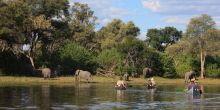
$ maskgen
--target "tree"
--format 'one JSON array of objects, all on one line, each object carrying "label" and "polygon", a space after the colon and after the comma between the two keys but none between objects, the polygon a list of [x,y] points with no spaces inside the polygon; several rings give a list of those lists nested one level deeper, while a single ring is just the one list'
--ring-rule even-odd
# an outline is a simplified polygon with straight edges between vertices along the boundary
[{"label": "tree", "polygon": [[97,17],[95,15],[94,17],[94,12],[89,8],[87,4],[81,4],[77,2],[76,1],[72,7],[71,6],[70,20],[69,24],[71,31],[73,39],[76,43],[90,50],[94,50],[96,46],[95,30],[96,21]]},{"label": "tree", "polygon": [[209,40],[211,36],[208,36],[213,29],[215,29],[215,23],[211,17],[211,16],[204,14],[200,15],[202,16],[195,17],[191,19],[188,25],[187,29],[186,36],[191,38],[192,44],[196,44],[192,46],[197,48],[198,49],[200,54],[201,72],[200,76],[203,80],[204,76],[205,68],[206,55],[207,57],[208,44],[207,40]]},{"label": "tree", "polygon": [[184,77],[186,72],[190,71],[191,70],[197,70],[197,65],[198,67],[197,60],[197,59],[194,53],[195,53],[193,49],[192,51],[191,45],[192,46],[190,42],[189,43],[188,39],[184,38],[182,39],[176,43],[167,47],[165,51],[165,53],[169,55],[169,57],[171,57],[172,58],[175,69],[175,70],[177,73],[177,77]]},{"label": "tree", "polygon": [[149,45],[150,46],[160,51],[164,51],[166,47],[173,44],[179,40],[182,36],[182,32],[177,30],[176,28],[172,27],[166,27],[162,29],[149,29],[147,33],[146,41]]},{"label": "tree", "polygon": [[113,48],[109,49],[106,49],[99,53],[96,60],[100,67],[100,68],[97,69],[97,73],[106,74],[104,75],[110,76],[114,74],[119,74],[117,73],[116,73],[116,69],[120,68],[122,60],[122,56],[120,52],[117,51],[117,49]]},{"label": "tree", "polygon": [[[68,1],[64,0],[38,0],[31,2],[33,1],[25,0],[12,0],[6,1],[1,0],[0,2],[1,8],[0,7],[1,17],[2,15],[0,25],[1,25],[0,32],[0,38],[5,45],[4,48],[7,47],[7,48],[15,53],[15,55],[23,54],[27,56],[30,60],[32,66],[35,68],[34,59],[37,56],[34,56],[38,53],[36,51],[43,47],[43,44],[45,48],[52,40],[50,40],[54,37],[53,32],[53,30],[57,29],[55,24],[57,24],[55,22],[62,18],[66,13],[68,10]],[[25,50],[21,48],[25,46]],[[43,52],[44,53],[47,51]]]},{"label": "tree", "polygon": [[102,49],[108,49],[113,47],[117,47],[123,40],[124,38],[129,37],[137,37],[139,35],[140,31],[141,30],[137,27],[136,27],[134,23],[130,21],[126,23],[123,22],[119,19],[114,19],[109,23],[108,22],[107,26],[103,27],[98,31],[98,36],[101,50]]},{"label": "tree", "polygon": [[98,31],[97,35],[99,40],[100,46],[100,50],[113,48],[117,46],[117,45],[120,41],[119,38],[120,40],[119,36],[119,32],[123,23],[121,20],[117,19],[113,19],[113,20],[104,27],[103,27]]}]

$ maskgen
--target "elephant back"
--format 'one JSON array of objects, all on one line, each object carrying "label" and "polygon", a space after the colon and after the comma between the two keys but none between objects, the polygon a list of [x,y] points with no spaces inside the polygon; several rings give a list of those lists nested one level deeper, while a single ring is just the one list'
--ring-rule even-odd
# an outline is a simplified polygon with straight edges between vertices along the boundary
[{"label": "elephant back", "polygon": [[51,73],[51,69],[49,68],[44,68],[42,69],[42,73],[44,77],[45,78],[50,78]]},{"label": "elephant back", "polygon": [[91,73],[87,71],[80,70],[79,75],[81,78],[87,78],[91,76]]},{"label": "elephant back", "polygon": [[191,70],[191,71],[185,73],[185,81],[187,81],[195,77],[196,77],[195,72]]},{"label": "elephant back", "polygon": [[51,72],[50,68],[43,68],[42,70],[42,74],[51,74]]},{"label": "elephant back", "polygon": [[77,70],[76,69],[75,75],[77,80],[87,80],[87,81],[91,79],[91,73],[89,71]]}]

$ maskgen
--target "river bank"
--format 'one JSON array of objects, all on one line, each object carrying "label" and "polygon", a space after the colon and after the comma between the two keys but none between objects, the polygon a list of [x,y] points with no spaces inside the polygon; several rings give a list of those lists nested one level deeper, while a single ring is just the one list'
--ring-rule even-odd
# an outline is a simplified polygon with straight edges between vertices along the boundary
[{"label": "river bank", "polygon": [[[43,78],[39,77],[24,77],[6,76],[0,76],[0,85],[32,85],[48,83],[51,84],[58,84],[60,85],[65,84],[69,84],[76,83],[75,78],[70,76],[66,77],[51,78],[50,80],[44,80]],[[155,80],[158,85],[165,84],[184,84],[184,79],[171,79],[158,77],[154,77]],[[93,83],[105,83],[103,84],[110,83],[115,83],[118,79],[118,77],[110,78],[109,77],[93,76],[92,84]],[[198,83],[203,84],[212,84],[210,85],[220,84],[220,79],[217,79],[208,78],[204,79],[201,79],[197,80]],[[147,81],[147,79],[141,78],[130,78],[130,80],[126,83],[133,85],[144,85]]]}]

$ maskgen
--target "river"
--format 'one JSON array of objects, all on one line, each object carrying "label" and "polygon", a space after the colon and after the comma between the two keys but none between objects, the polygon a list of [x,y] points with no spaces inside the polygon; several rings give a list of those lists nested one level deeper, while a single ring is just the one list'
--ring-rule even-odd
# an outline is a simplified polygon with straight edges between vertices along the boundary
[{"label": "river", "polygon": [[190,110],[188,109],[197,110],[216,110],[220,108],[220,85],[203,85],[204,93],[199,96],[194,96],[186,94],[184,91],[185,85],[160,85],[155,89],[149,90],[143,85],[133,85],[125,90],[115,90],[113,84],[81,83],[82,84],[77,84],[51,85],[47,84],[27,86],[0,86],[0,110],[7,110],[11,109],[16,110],[73,110],[77,109],[84,110],[126,110],[130,109],[151,110]]}]

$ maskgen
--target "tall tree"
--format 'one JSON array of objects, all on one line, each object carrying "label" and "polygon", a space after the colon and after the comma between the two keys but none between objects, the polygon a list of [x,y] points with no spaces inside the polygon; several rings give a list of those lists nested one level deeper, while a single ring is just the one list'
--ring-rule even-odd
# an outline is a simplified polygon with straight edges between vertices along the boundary
[{"label": "tall tree", "polygon": [[207,54],[208,46],[208,42],[207,42],[210,38],[212,36],[209,36],[210,32],[212,32],[213,29],[215,29],[215,23],[211,17],[212,16],[210,16],[206,14],[202,14],[201,16],[195,17],[191,19],[188,25],[187,29],[186,36],[192,39],[192,43],[195,44],[194,47],[197,47],[199,50],[200,55],[201,71],[200,77],[203,78],[204,78],[205,67],[205,63]]},{"label": "tall tree", "polygon": [[164,51],[167,46],[170,45],[171,45],[179,40],[182,36],[182,32],[177,30],[176,28],[172,27],[164,27],[166,28],[158,29],[149,29],[146,36],[146,41],[149,45],[150,46],[154,48],[155,48],[160,51]]},{"label": "tall tree", "polygon": [[101,28],[98,32],[98,36],[101,50],[104,51],[107,49],[117,48],[122,55],[123,64],[127,69],[130,65],[131,66],[135,67],[139,59],[137,61],[138,53],[143,47],[144,44],[136,38],[139,34],[140,33],[140,29],[131,21],[130,21],[126,23],[123,22],[119,19],[113,19],[109,24],[108,22],[107,26]]},{"label": "tall tree", "polygon": [[89,8],[87,4],[81,4],[77,2],[75,2],[73,6],[71,8],[70,19],[71,19],[69,23],[70,28],[73,36],[73,40],[80,45],[90,50],[93,50],[96,46],[95,31],[95,27],[97,18],[98,17],[94,16],[94,12]]},{"label": "tall tree", "polygon": [[103,27],[98,31],[98,35],[101,48],[102,49],[110,48],[115,47],[122,42],[124,38],[129,37],[134,37],[134,38],[138,36],[140,32],[140,29],[136,26],[135,25],[132,21],[130,21],[126,23],[123,22],[119,19],[114,19],[109,23],[108,22],[107,26]]}]

